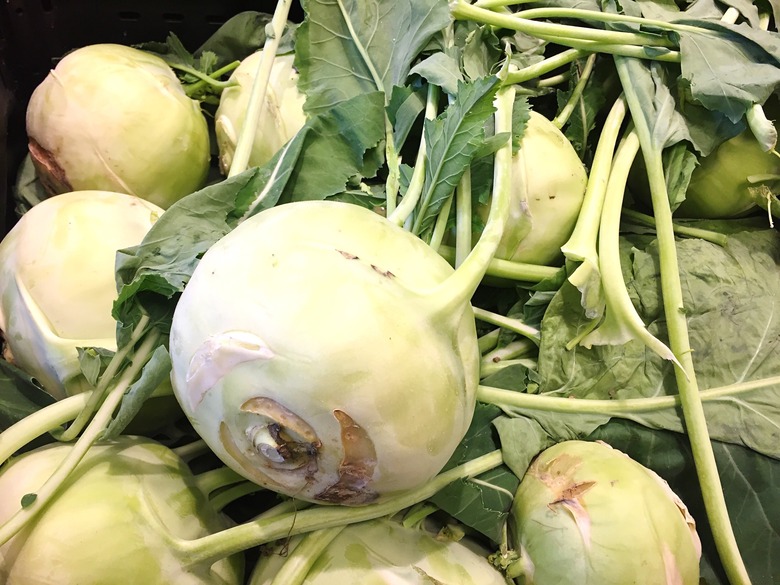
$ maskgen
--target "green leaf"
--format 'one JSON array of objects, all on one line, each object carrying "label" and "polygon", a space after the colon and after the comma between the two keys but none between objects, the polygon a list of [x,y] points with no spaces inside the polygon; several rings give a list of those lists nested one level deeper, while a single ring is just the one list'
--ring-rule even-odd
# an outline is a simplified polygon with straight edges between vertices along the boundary
[{"label": "green leaf", "polygon": [[347,183],[353,177],[370,177],[376,174],[381,159],[376,152],[385,135],[384,116],[384,95],[378,91],[359,95],[344,101],[306,122],[309,130],[299,158],[286,187],[281,202],[322,199],[344,191]]},{"label": "green leaf", "polygon": [[55,402],[54,398],[42,389],[36,379],[4,359],[0,359],[0,431],[4,430],[29,415]]},{"label": "green leaf", "polygon": [[[242,11],[230,18],[223,24],[194,52],[194,56],[204,59],[208,52],[216,56],[215,69],[223,66],[234,61],[240,61],[258,50],[262,49],[266,40],[266,27],[271,21],[273,15],[255,11]],[[283,54],[292,52],[294,43],[294,34],[298,25],[288,21],[284,31],[276,54]]]},{"label": "green leaf", "polygon": [[426,120],[424,130],[428,162],[426,169],[421,205],[414,231],[418,234],[425,232],[434,222],[444,202],[453,192],[465,170],[484,141],[486,123],[494,112],[493,99],[498,88],[498,78],[488,77],[469,84],[460,84],[455,101],[443,113],[433,120]]},{"label": "green leaf", "polygon": [[300,74],[299,87],[307,96],[305,108],[311,114],[332,108],[343,101],[364,93],[382,91],[388,100],[393,86],[404,84],[414,61],[433,36],[449,24],[450,19],[447,0],[303,0],[306,18],[297,31],[295,65]]},{"label": "green leaf", "polygon": [[448,94],[453,95],[457,94],[458,84],[464,81],[457,61],[452,57],[442,52],[436,52],[424,59],[412,68],[410,73],[419,75],[429,83],[439,86]]},{"label": "green leaf", "polygon": [[[727,246],[723,247],[693,238],[678,241],[677,248],[683,285],[683,301],[687,317],[695,370],[703,397],[710,435],[717,440],[746,446],[766,455],[780,457],[780,384],[768,382],[757,387],[738,387],[712,399],[706,397],[706,389],[750,382],[756,384],[780,375],[780,293],[780,234],[774,230],[752,230],[732,233]],[[672,365],[650,352],[641,343],[632,341],[624,345],[566,349],[566,344],[590,323],[582,314],[578,291],[567,283],[555,295],[542,321],[542,339],[538,361],[541,384],[540,393],[580,398],[621,399],[675,395],[677,391]],[[631,300],[652,333],[663,340],[666,335],[656,243],[648,237],[621,238],[621,261]],[[673,406],[626,415],[651,428],[682,431],[682,418],[678,408]]]},{"label": "green leaf", "polygon": [[[501,542],[502,528],[509,511],[513,497],[520,480],[505,466],[499,467],[477,477],[475,481],[467,479],[456,481],[437,493],[431,500],[437,506],[464,524],[478,531],[497,544]],[[451,458],[445,469],[453,467],[499,448],[497,436],[492,424],[493,420],[500,415],[500,410],[494,406],[478,404],[470,428],[461,444]]]},{"label": "green leaf", "polygon": [[94,387],[97,383],[98,379],[110,361],[115,352],[104,348],[88,347],[79,347],[77,349],[80,368],[88,383]]},{"label": "green leaf", "polygon": [[419,87],[407,86],[397,86],[393,87],[390,99],[387,105],[387,114],[393,129],[393,141],[398,150],[402,149],[410,131],[426,106],[426,89],[423,85]]}]

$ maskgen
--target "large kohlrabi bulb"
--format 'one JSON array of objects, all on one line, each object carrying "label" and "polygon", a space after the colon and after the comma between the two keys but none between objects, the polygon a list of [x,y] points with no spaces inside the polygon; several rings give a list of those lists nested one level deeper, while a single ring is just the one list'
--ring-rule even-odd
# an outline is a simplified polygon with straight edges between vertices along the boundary
[{"label": "large kohlrabi bulb", "polygon": [[[170,449],[150,440],[125,435],[112,442],[92,446],[75,471],[68,476],[55,498],[18,533],[0,548],[0,583],[8,585],[102,585],[117,583],[124,585],[238,585],[242,584],[243,560],[240,555],[205,565],[190,566],[175,545],[176,540],[193,540],[229,527],[229,521],[215,510],[204,493],[199,490],[195,477],[181,459]],[[69,453],[71,444],[54,444],[37,449],[12,460],[0,473],[0,526],[8,521],[18,510],[24,496],[38,491]]]},{"label": "large kohlrabi bulb", "polygon": [[148,201],[126,194],[97,191],[82,191],[63,194],[42,201],[24,214],[0,244],[0,327],[15,364],[37,379],[48,392],[58,399],[90,388],[80,369],[77,347],[99,347],[116,350],[116,320],[111,316],[112,305],[117,296],[114,268],[117,249],[138,245],[163,211]]},{"label": "large kohlrabi bulb", "polygon": [[[297,90],[298,73],[293,67],[294,54],[275,56],[265,95],[265,102],[256,128],[249,160],[249,166],[259,166],[264,164],[301,129],[307,119],[302,108],[306,97]],[[215,130],[219,152],[220,168],[226,175],[232,162],[237,142],[242,131],[258,66],[263,54],[262,49],[246,57],[232,74],[229,80],[236,83],[223,90],[215,117]]]},{"label": "large kohlrabi bulb", "polygon": [[436,295],[425,295],[452,274],[453,269],[423,241],[367,209],[347,203],[315,201],[284,204],[249,218],[205,252],[175,308],[170,339],[173,390],[198,433],[227,465],[262,486],[309,501],[360,505],[384,495],[419,486],[439,472],[463,437],[472,418],[478,381],[478,350],[473,312],[467,300],[454,310],[438,307]]},{"label": "large kohlrabi bulb", "polygon": [[105,190],[137,195],[164,208],[203,185],[207,176],[210,160],[208,128],[199,104],[187,96],[173,71],[161,58],[137,49],[115,44],[96,44],[77,49],[65,56],[34,91],[28,104],[26,121],[30,152],[39,176],[49,192],[55,194],[78,190]]},{"label": "large kohlrabi bulb", "polygon": [[683,503],[660,476],[603,442],[566,441],[544,450],[533,462],[521,481],[514,500],[509,523],[514,547],[519,554],[525,580],[518,582],[542,585],[698,585],[701,547],[694,522]]},{"label": "large kohlrabi bulb", "polygon": [[260,558],[248,585],[271,585],[278,582],[277,575],[289,565],[301,565],[305,562],[309,567],[302,582],[308,585],[341,585],[345,584],[378,585],[431,585],[439,583],[449,585],[506,585],[506,579],[487,559],[489,552],[467,537],[461,540],[438,537],[422,528],[407,527],[391,519],[384,518],[347,526],[322,550],[314,558],[307,550],[303,559],[298,547],[305,538],[298,535]]}]

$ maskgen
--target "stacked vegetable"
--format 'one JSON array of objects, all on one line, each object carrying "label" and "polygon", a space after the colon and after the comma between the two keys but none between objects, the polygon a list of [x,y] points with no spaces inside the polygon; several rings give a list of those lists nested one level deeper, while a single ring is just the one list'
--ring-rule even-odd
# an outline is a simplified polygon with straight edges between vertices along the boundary
[{"label": "stacked vegetable", "polygon": [[[771,219],[777,213],[775,133],[766,113],[780,77],[776,16],[764,6],[537,3],[527,10],[508,0],[339,0],[334,3],[303,2],[303,22],[288,22],[290,0],[281,0],[272,16],[242,12],[191,55],[174,37],[137,48],[102,46],[87,49],[105,55],[136,55],[141,68],[152,64],[176,100],[145,103],[197,112],[197,119],[167,145],[161,180],[150,167],[115,166],[107,147],[82,139],[78,94],[98,93],[102,77],[90,76],[91,92],[56,69],[42,87],[75,85],[64,114],[30,103],[31,179],[19,182],[20,219],[0,246],[4,277],[0,300],[0,322],[6,342],[0,410],[0,581],[11,583],[103,583],[127,565],[127,583],[457,582],[462,583],[780,583],[776,494],[780,321],[780,240]],[[93,214],[109,197],[146,211],[149,222],[125,241],[80,227],[70,249],[58,244],[83,211],[67,209],[71,199]],[[155,206],[155,189],[189,174],[173,170],[200,160],[183,143],[206,124],[214,124],[212,171]],[[128,141],[131,121],[110,109],[98,132],[103,145]],[[113,182],[78,183],[97,176],[93,168],[70,168],[69,151],[94,153]],[[45,268],[56,245],[75,283],[103,283],[67,297],[64,273]],[[101,534],[111,534],[114,549],[72,569],[73,550],[94,552]],[[58,543],[71,521],[84,530]],[[744,147],[751,164],[730,164]],[[48,142],[35,130],[39,123],[58,141]]]}]

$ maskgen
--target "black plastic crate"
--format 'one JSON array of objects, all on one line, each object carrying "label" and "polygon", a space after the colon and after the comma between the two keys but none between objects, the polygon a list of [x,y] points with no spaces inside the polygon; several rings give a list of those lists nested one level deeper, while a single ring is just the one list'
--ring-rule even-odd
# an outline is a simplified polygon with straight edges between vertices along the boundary
[{"label": "black plastic crate", "polygon": [[[33,90],[45,77],[55,60],[69,51],[84,45],[106,42],[132,44],[148,41],[164,41],[170,31],[175,33],[189,50],[194,51],[230,17],[242,11],[250,10],[273,13],[276,3],[272,0],[6,0],[0,7],[0,172],[5,179],[0,184],[0,237],[4,236],[16,220],[9,194],[18,168],[26,153],[27,144],[24,122],[26,105]],[[290,20],[301,21],[302,14],[299,4],[293,4]]]}]

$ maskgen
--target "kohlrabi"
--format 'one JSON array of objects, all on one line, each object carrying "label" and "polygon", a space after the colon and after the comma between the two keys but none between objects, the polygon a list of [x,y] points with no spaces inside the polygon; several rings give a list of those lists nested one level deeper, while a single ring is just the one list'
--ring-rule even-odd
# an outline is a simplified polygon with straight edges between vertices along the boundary
[{"label": "kohlrabi", "polygon": [[[512,200],[509,219],[495,258],[531,264],[547,265],[562,258],[561,247],[568,240],[575,226],[585,193],[588,177],[584,166],[570,142],[556,126],[541,114],[531,111],[518,151],[513,156]],[[478,205],[474,210],[484,218],[487,214],[488,205]]]},{"label": "kohlrabi", "polygon": [[[508,211],[511,146],[507,143],[498,150],[492,207],[482,238],[456,271],[421,239],[370,210],[350,203],[311,201],[283,204],[251,216],[207,250],[197,265],[176,306],[170,332],[173,391],[197,432],[229,467],[262,486],[308,501],[357,505],[420,486],[440,471],[463,437],[472,419],[479,376],[480,356],[471,299],[499,242]],[[498,91],[496,125],[500,132],[510,126],[514,93],[510,88]]]},{"label": "kohlrabi", "polygon": [[162,59],[140,50],[115,44],[96,44],[77,49],[65,56],[34,91],[28,104],[26,122],[30,153],[42,182],[50,193],[57,194],[75,190],[108,190],[136,195],[165,208],[175,201],[201,187],[207,176],[210,160],[208,128],[199,104],[186,95],[173,71]]},{"label": "kohlrabi", "polygon": [[274,585],[302,583],[309,585],[341,585],[345,583],[359,583],[363,585],[429,585],[433,583],[445,583],[449,585],[506,585],[505,577],[486,560],[489,553],[467,538],[459,540],[445,536],[439,537],[423,528],[409,527],[389,518],[381,519],[316,531],[288,540],[261,556],[250,580],[250,585]]},{"label": "kohlrabi", "polygon": [[514,547],[520,558],[514,572],[525,577],[518,582],[539,585],[626,585],[697,585],[699,581],[700,542],[694,523],[685,506],[663,479],[623,453],[602,442],[566,441],[544,450],[533,462],[521,481],[512,506],[509,525]]},{"label": "kohlrabi", "polygon": [[[298,92],[297,85],[298,74],[293,67],[294,55],[278,55],[274,59],[265,93],[264,107],[257,123],[249,161],[249,166],[258,166],[267,162],[304,125],[306,118],[303,109],[304,95]],[[222,90],[219,106],[215,116],[215,130],[219,152],[220,169],[227,175],[233,161],[233,157],[245,120],[259,63],[265,53],[262,49],[244,59],[229,79],[235,84]]]},{"label": "kohlrabi", "polygon": [[[211,505],[186,464],[170,449],[148,439],[123,436],[115,441],[93,446],[75,472],[70,474],[57,497],[35,518],[0,548],[0,582],[6,585],[101,585],[120,582],[125,585],[238,585],[242,583],[243,564],[240,555],[204,564],[187,564],[171,543],[174,539],[196,539],[229,527],[229,521]],[[66,444],[55,444],[40,448],[15,459],[0,472],[0,526],[18,511],[21,502],[32,497],[54,471],[72,447]]]},{"label": "kohlrabi", "polygon": [[764,151],[749,129],[740,134],[724,142],[713,153],[699,159],[699,164],[693,171],[684,199],[675,211],[675,216],[708,219],[737,217],[748,213],[756,208],[757,196],[762,184],[767,181],[776,182],[780,174],[780,160],[776,153]]},{"label": "kohlrabi", "polygon": [[115,256],[118,249],[138,244],[162,213],[162,209],[146,200],[126,194],[97,191],[81,191],[62,194],[42,201],[24,214],[0,244],[0,325],[10,357],[22,369],[37,379],[47,392],[59,399],[90,388],[80,369],[78,348],[97,347],[116,350],[116,323],[110,312],[117,293],[114,275]]}]

